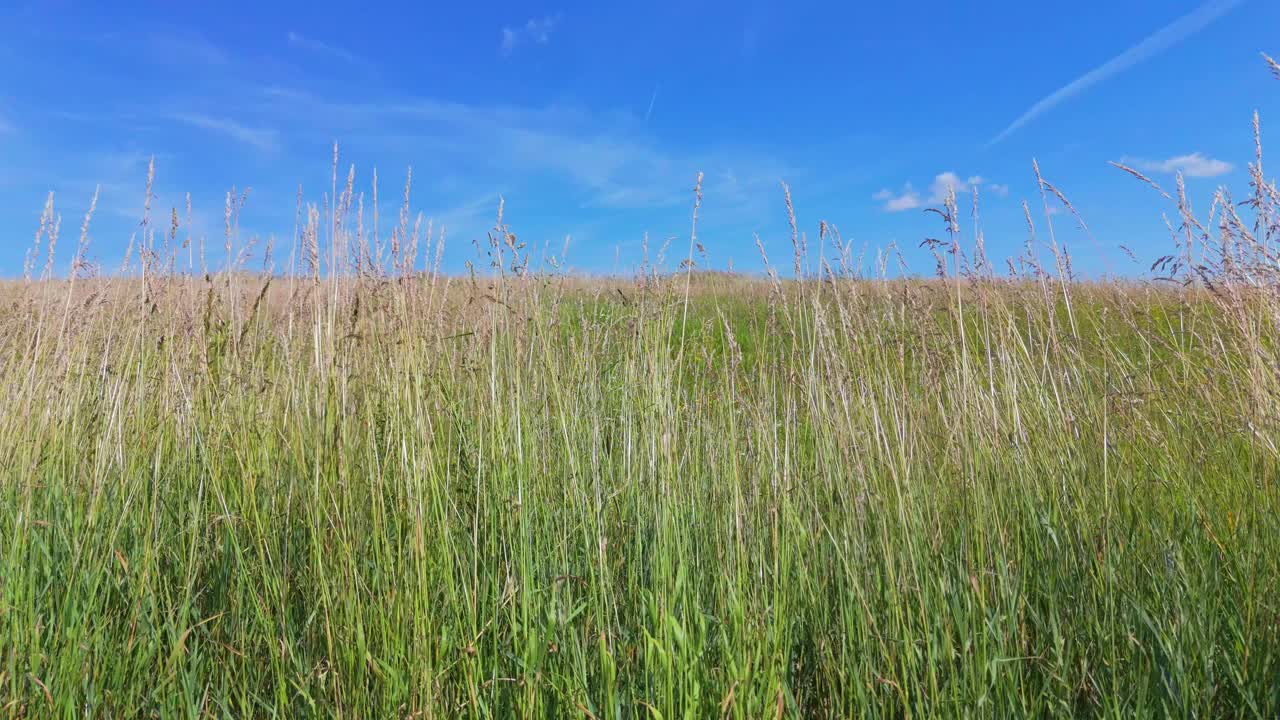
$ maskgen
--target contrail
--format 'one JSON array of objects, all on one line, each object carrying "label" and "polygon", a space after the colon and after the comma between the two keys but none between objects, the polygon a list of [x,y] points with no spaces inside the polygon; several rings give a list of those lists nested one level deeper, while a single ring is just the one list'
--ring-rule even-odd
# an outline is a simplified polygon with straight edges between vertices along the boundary
[{"label": "contrail", "polygon": [[1216,20],[1241,4],[1244,0],[1210,0],[1191,12],[1157,31],[1110,60],[1055,91],[1039,101],[988,143],[987,147],[995,145],[1032,120],[1066,100],[1103,81],[1138,64],[1202,30]]},{"label": "contrail", "polygon": [[644,122],[647,124],[653,109],[656,99],[658,92],[658,88],[655,87],[655,89],[653,93],[647,110],[644,116]]}]

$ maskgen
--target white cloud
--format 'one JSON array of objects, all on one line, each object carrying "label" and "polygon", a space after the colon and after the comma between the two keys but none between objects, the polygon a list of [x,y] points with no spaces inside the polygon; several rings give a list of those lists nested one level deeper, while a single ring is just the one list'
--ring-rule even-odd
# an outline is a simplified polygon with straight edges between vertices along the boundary
[{"label": "white cloud", "polygon": [[967,180],[962,180],[955,172],[946,171],[935,176],[930,186],[930,193],[928,201],[931,204],[940,204],[945,201],[949,189],[953,189],[957,194],[968,193],[972,186],[981,184],[982,180],[981,176],[972,176]]},{"label": "white cloud", "polygon": [[874,194],[871,198],[883,202],[882,209],[887,212],[900,212],[921,207],[921,197],[908,181],[904,186],[901,193],[895,193],[887,189],[883,189]]},{"label": "white cloud", "polygon": [[279,146],[279,139],[278,134],[275,130],[254,128],[248,127],[230,119],[214,117],[198,113],[179,113],[170,116],[175,120],[192,126],[224,135],[264,151],[275,151]]},{"label": "white cloud", "polygon": [[289,31],[287,35],[288,44],[293,48],[330,56],[350,64],[360,66],[367,69],[372,67],[372,63],[365,59],[343,48],[326,43],[303,35],[294,31]]},{"label": "white cloud", "polygon": [[953,189],[958,194],[970,193],[979,186],[985,187],[998,197],[1008,196],[1009,189],[1007,185],[993,183],[988,184],[982,176],[974,175],[963,178],[954,171],[944,171],[936,175],[929,185],[928,194],[923,196],[913,188],[911,183],[905,183],[900,194],[887,189],[882,189],[871,197],[883,203],[882,209],[889,213],[919,208],[925,205],[937,206],[945,202],[949,190]]},{"label": "white cloud", "polygon": [[1232,164],[1221,160],[1207,157],[1198,151],[1189,154],[1172,157],[1164,160],[1149,160],[1141,158],[1122,157],[1121,162],[1147,172],[1170,173],[1180,172],[1186,177],[1217,177],[1230,172],[1233,168]]},{"label": "white cloud", "polygon": [[1031,121],[1059,104],[1165,50],[1202,30],[1220,17],[1241,4],[1242,0],[1211,0],[1162,28],[1108,61],[1067,84],[1037,102],[989,142],[988,146],[998,143]]},{"label": "white cloud", "polygon": [[560,23],[560,15],[546,16],[542,18],[531,18],[522,25],[514,27],[508,26],[502,28],[501,52],[505,55],[512,53],[518,46],[528,43],[545,44],[549,42],[551,34]]},{"label": "white cloud", "polygon": [[[930,187],[930,194],[928,200],[929,204],[940,204],[944,202],[949,189],[954,189],[957,195],[969,193],[986,182],[982,176],[974,175],[962,180],[954,171],[946,171],[936,175]],[[985,185],[995,195],[1001,197],[1008,196],[1008,186],[1000,184],[989,184]]]}]

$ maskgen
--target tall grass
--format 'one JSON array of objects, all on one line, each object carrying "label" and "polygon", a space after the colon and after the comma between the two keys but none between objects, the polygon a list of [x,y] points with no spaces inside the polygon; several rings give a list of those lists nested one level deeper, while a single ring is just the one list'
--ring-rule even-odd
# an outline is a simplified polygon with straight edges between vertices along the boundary
[{"label": "tall grass", "polygon": [[[795,231],[795,278],[697,274],[696,220],[683,273],[644,266],[634,279],[583,281],[537,263],[499,219],[482,251],[490,271],[456,279],[438,271],[442,239],[402,211],[389,239],[367,227],[352,175],[342,190],[336,158],[331,207],[299,207],[299,231],[284,272],[248,273],[232,242],[240,196],[228,195],[223,269],[201,273],[174,209],[167,227],[148,215],[132,248],[134,272],[102,278],[85,260],[88,217],[68,276],[59,279],[52,259],[60,222],[50,200],[28,266],[32,279],[7,287],[0,347],[0,701],[5,716],[665,717],[1275,717],[1280,710],[1280,557],[1277,194],[1257,169],[1246,209],[1221,192],[1207,221],[1197,220],[1179,182],[1173,206],[1183,219],[1177,251],[1155,270],[1166,282],[1073,282],[1069,257],[1043,221],[1006,278],[962,233],[954,196],[939,211],[947,238],[934,246],[940,277],[926,281],[862,275],[835,231],[821,225],[822,258]],[[1067,200],[1035,171],[1047,203]]]}]

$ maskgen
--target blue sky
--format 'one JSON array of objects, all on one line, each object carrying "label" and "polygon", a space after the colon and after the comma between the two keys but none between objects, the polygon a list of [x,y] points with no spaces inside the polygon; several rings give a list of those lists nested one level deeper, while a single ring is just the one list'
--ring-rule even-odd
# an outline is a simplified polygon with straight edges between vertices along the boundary
[{"label": "blue sky", "polygon": [[1200,209],[1219,183],[1243,190],[1252,153],[1251,111],[1280,123],[1280,90],[1258,53],[1280,54],[1280,3],[1263,0],[1084,1],[1067,5],[1025,2],[793,3],[750,2],[556,3],[418,3],[367,11],[349,3],[132,5],[42,2],[0,7],[0,64],[0,275],[18,275],[49,190],[63,219],[63,264],[96,184],[102,187],[90,253],[107,267],[118,262],[141,215],[148,158],[157,158],[156,207],[163,217],[192,193],[195,231],[220,248],[225,191],[251,187],[239,239],[275,234],[277,249],[290,245],[298,184],[317,203],[330,185],[331,143],[340,143],[342,173],[355,162],[359,192],[378,168],[384,234],[395,220],[407,167],[413,166],[413,207],[449,230],[445,266],[459,270],[506,197],[506,221],[530,247],[559,249],[570,235],[569,264],[588,273],[634,268],[645,232],[654,248],[674,236],[672,256],[687,248],[694,176],[705,172],[699,234],[715,267],[760,268],[753,232],[785,270],[791,250],[780,180],[789,183],[802,229],[815,237],[820,219],[835,224],[857,251],[898,243],[918,273],[933,269],[918,242],[941,232],[937,217],[924,213],[942,185],[955,184],[966,208],[971,185],[978,185],[988,252],[997,259],[1017,253],[1026,237],[1020,200],[1039,206],[1030,160],[1070,197],[1090,225],[1090,240],[1062,214],[1052,218],[1083,273],[1137,273],[1118,244],[1149,262],[1169,247],[1161,198],[1105,163],[1125,159],[1170,187],[1179,167]]}]

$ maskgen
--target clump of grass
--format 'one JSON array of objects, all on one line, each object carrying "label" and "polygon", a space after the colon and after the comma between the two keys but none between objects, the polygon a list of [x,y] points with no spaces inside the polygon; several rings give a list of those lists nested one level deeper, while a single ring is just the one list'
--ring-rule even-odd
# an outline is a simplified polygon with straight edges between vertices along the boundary
[{"label": "clump of grass", "polygon": [[[1178,182],[1179,249],[1155,268],[1167,283],[1072,281],[1069,256],[1048,223],[1048,269],[1028,210],[1028,250],[997,278],[979,242],[966,250],[953,195],[939,211],[949,240],[935,244],[940,278],[924,280],[879,275],[865,277],[828,223],[818,233],[841,250],[837,269],[820,257],[816,275],[787,193],[796,277],[762,279],[694,272],[696,213],[686,266],[667,273],[646,264],[635,279],[582,280],[558,272],[562,257],[537,263],[499,216],[485,252],[492,272],[457,283],[440,272],[443,229],[428,272],[433,231],[410,221],[409,190],[389,244],[366,228],[354,168],[339,195],[337,152],[327,206],[298,204],[298,228],[284,278],[250,271],[233,247],[242,195],[227,195],[225,267],[197,274],[191,237],[178,244],[178,210],[160,244],[145,224],[135,252],[143,274],[104,279],[85,269],[89,216],[67,279],[50,272],[59,220],[50,198],[26,269],[47,253],[45,276],[7,287],[0,359],[0,708],[6,716],[674,717],[1023,716],[1273,717],[1280,709],[1280,450],[1276,446],[1280,319],[1276,197],[1257,166],[1247,209],[1221,190],[1209,221],[1197,220]],[[1034,168],[1042,198],[1074,207]]]}]

